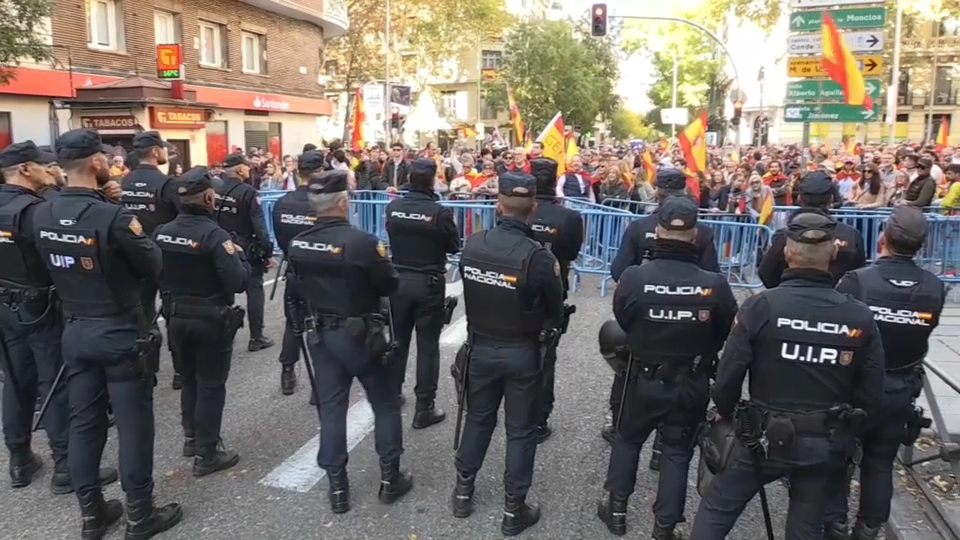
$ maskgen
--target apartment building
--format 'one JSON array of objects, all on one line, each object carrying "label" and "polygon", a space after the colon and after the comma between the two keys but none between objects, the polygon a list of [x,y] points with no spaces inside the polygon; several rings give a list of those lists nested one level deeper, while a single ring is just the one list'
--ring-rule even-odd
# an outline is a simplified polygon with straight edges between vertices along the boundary
[{"label": "apartment building", "polygon": [[[0,147],[6,138],[47,143],[63,131],[81,127],[99,130],[107,143],[128,147],[136,131],[156,129],[178,146],[186,164],[197,165],[220,161],[232,148],[262,147],[276,154],[299,153],[304,143],[318,141],[318,119],[333,114],[333,104],[324,98],[320,66],[325,39],[345,34],[349,27],[344,0],[76,0],[54,3],[47,39],[53,48],[54,61],[44,65],[25,64],[16,70],[16,78],[0,90]],[[157,44],[182,44],[184,82],[179,93],[173,83],[157,80]]]}]

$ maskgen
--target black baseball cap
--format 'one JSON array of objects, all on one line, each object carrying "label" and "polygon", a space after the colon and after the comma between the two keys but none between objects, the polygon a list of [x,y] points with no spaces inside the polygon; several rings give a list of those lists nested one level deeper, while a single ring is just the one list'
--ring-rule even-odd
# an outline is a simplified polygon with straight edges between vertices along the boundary
[{"label": "black baseball cap", "polygon": [[899,246],[919,250],[928,236],[929,226],[927,219],[919,208],[910,206],[900,206],[895,208],[885,224],[883,232],[886,237]]},{"label": "black baseball cap", "polygon": [[658,225],[664,229],[676,231],[686,231],[695,227],[698,220],[698,208],[693,199],[686,197],[671,196],[662,202],[657,211],[658,221]]},{"label": "black baseball cap", "polygon": [[168,149],[172,149],[175,147],[163,139],[157,131],[148,131],[144,132],[138,133],[133,137],[133,149],[143,150],[155,147],[162,147]]},{"label": "black baseball cap", "polygon": [[833,182],[830,176],[824,172],[817,171],[807,175],[799,182],[798,191],[800,194],[813,195],[825,195],[831,192],[833,188]]},{"label": "black baseball cap", "polygon": [[499,177],[499,194],[504,196],[515,197],[534,197],[536,194],[536,178],[526,173],[508,172]]},{"label": "black baseball cap", "polygon": [[320,152],[316,150],[307,150],[298,157],[297,166],[299,171],[310,173],[322,170],[326,163],[324,155]]},{"label": "black baseball cap", "polygon": [[786,229],[786,234],[789,239],[797,242],[809,244],[817,244],[833,240],[837,222],[830,217],[824,214],[817,212],[802,212],[793,217]]},{"label": "black baseball cap", "polygon": [[176,179],[177,194],[180,196],[187,196],[201,193],[211,188],[215,188],[222,183],[219,179],[211,175],[207,167],[200,166],[196,166],[184,172],[180,177]]},{"label": "black baseball cap", "polygon": [[224,161],[223,165],[225,169],[226,168],[235,167],[241,165],[246,165],[250,166],[251,162],[245,158],[246,157],[241,154],[234,153],[227,156]]},{"label": "black baseball cap", "polygon": [[327,194],[348,191],[349,185],[349,173],[344,170],[337,169],[335,170],[325,171],[310,178],[308,185],[309,192],[316,194]]},{"label": "black baseball cap", "polygon": [[57,161],[49,152],[44,152],[37,147],[34,142],[29,140],[24,142],[12,144],[3,149],[0,153],[0,168],[6,168],[30,162],[45,165]]},{"label": "black baseball cap", "polygon": [[58,161],[66,161],[84,159],[99,153],[107,153],[99,135],[96,131],[85,129],[74,129],[64,133],[59,137],[54,145],[57,150],[57,155]]},{"label": "black baseball cap", "polygon": [[655,182],[655,187],[660,188],[674,190],[680,190],[686,188],[686,175],[679,169],[672,167],[664,167],[657,172]]}]

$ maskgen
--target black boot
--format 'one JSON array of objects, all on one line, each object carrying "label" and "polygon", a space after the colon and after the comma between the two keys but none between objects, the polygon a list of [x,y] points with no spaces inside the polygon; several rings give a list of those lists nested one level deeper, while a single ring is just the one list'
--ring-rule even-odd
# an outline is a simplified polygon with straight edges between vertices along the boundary
[{"label": "black boot", "polygon": [[350,499],[348,478],[345,467],[339,469],[328,469],[327,474],[329,482],[328,498],[331,506],[331,510],[336,514],[342,514],[348,512],[350,508]]},{"label": "black boot", "polygon": [[281,391],[283,395],[293,395],[297,384],[297,378],[293,365],[283,365],[281,375]]},{"label": "black boot", "polygon": [[824,536],[825,540],[850,540],[850,534],[848,526],[846,522],[839,522],[837,523],[828,523],[824,525]]},{"label": "black boot", "polygon": [[173,390],[181,390],[183,385],[182,377],[180,373],[175,372],[173,376],[171,385]]},{"label": "black boot", "polygon": [[656,519],[654,529],[652,535],[652,540],[683,540],[683,536],[679,533],[675,531],[676,524],[664,524],[657,520]]},{"label": "black boot", "polygon": [[[51,478],[51,490],[54,495],[64,495],[74,492],[72,481],[66,458],[64,457],[55,463],[55,467],[54,472]],[[100,487],[108,485],[118,480],[118,471],[113,468],[100,468],[99,473]]]},{"label": "black boot", "polygon": [[183,446],[182,451],[182,456],[185,458],[194,458],[196,455],[196,448],[195,439],[193,433],[188,434],[190,435],[185,434]]},{"label": "black boot", "polygon": [[170,529],[182,520],[183,512],[179,504],[175,503],[168,504],[162,507],[155,507],[151,498],[127,502],[127,523],[125,540],[146,540]]},{"label": "black boot", "polygon": [[410,491],[413,486],[413,476],[408,472],[401,472],[399,466],[399,459],[391,462],[380,461],[381,471],[381,483],[379,493],[379,501],[385,504],[391,504]]},{"label": "black boot", "polygon": [[648,468],[652,471],[659,471],[663,446],[661,438],[658,431],[655,437],[652,447],[652,453]]},{"label": "black boot", "polygon": [[616,428],[613,424],[607,424],[602,428],[601,435],[603,439],[612,445],[617,435]]},{"label": "black boot", "polygon": [[855,525],[851,539],[854,540],[875,540],[878,536],[881,527],[870,527],[858,520]]},{"label": "black boot", "polygon": [[34,476],[42,467],[43,463],[40,457],[35,454],[29,449],[24,450],[11,453],[9,463],[9,472],[11,479],[11,488],[21,488],[29,486],[32,482]]},{"label": "black boot", "polygon": [[501,531],[504,536],[516,536],[528,528],[536,524],[540,518],[540,508],[535,504],[527,504],[525,500],[525,496],[516,496],[506,495],[504,513],[502,521]]},{"label": "black boot", "polygon": [[458,471],[456,485],[451,498],[453,515],[458,518],[465,518],[471,515],[473,511],[473,498],[475,486],[475,474],[467,476]]},{"label": "black boot", "polygon": [[413,429],[423,429],[442,422],[446,416],[442,410],[436,407],[433,400],[417,400],[415,415],[412,424]]},{"label": "black boot", "polygon": [[626,534],[626,522],[628,498],[619,496],[611,493],[606,500],[601,499],[598,503],[597,515],[600,520],[605,523],[609,531],[614,535],[621,536]]},{"label": "black boot", "polygon": [[234,467],[239,463],[240,457],[238,453],[234,451],[223,450],[214,448],[216,449],[204,451],[202,455],[196,455],[194,459],[193,470],[193,476],[198,478]]},{"label": "black boot", "polygon": [[259,336],[261,337],[251,338],[248,344],[248,352],[255,352],[269,348],[273,346],[274,342],[270,339],[264,336]]},{"label": "black boot", "polygon": [[85,495],[78,497],[81,509],[82,523],[81,538],[85,540],[100,540],[105,536],[108,528],[123,516],[123,506],[120,500],[104,501],[101,490],[95,490]]},{"label": "black boot", "polygon": [[553,432],[552,427],[546,422],[538,426],[537,431],[537,444],[541,444],[547,440],[551,436]]}]

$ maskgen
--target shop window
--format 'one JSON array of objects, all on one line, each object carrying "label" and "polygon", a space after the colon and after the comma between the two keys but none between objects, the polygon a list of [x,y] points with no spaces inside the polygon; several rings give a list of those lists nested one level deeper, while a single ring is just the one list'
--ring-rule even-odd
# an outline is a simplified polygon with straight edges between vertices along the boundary
[{"label": "shop window", "polygon": [[123,17],[121,3],[117,0],[90,0],[88,7],[88,23],[89,45],[94,48],[116,51],[123,51]]},{"label": "shop window", "polygon": [[7,112],[0,112],[0,148],[4,148],[12,144],[13,140],[11,117],[11,113]]},{"label": "shop window", "polygon": [[154,13],[155,41],[156,45],[165,44],[172,44],[181,42],[179,15],[161,10],[156,10]]},{"label": "shop window", "polygon": [[244,145],[244,150],[248,151],[255,147],[267,152],[277,155],[281,154],[281,122],[259,122],[247,121],[244,125],[245,138]]},{"label": "shop window", "polygon": [[242,46],[243,72],[247,73],[266,74],[266,37],[255,33],[243,32],[241,40]]},{"label": "shop window", "polygon": [[222,25],[211,22],[202,21],[199,23],[200,45],[200,65],[209,67],[222,68],[227,68],[226,31]]},{"label": "shop window", "polygon": [[206,133],[207,157],[208,165],[212,165],[216,163],[222,163],[226,158],[228,151],[227,121],[212,121],[206,123],[205,128]]}]

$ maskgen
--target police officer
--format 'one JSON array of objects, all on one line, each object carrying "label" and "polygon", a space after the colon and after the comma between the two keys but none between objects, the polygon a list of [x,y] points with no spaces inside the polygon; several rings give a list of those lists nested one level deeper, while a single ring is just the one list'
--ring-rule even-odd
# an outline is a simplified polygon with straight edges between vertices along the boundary
[{"label": "police officer", "polygon": [[613,301],[613,314],[622,328],[626,329],[628,345],[633,360],[631,372],[627,374],[628,391],[618,424],[619,435],[613,444],[605,487],[610,496],[598,504],[598,516],[614,535],[626,534],[627,500],[634,490],[641,447],[654,429],[659,430],[663,443],[658,495],[653,507],[656,518],[652,537],[656,540],[675,540],[675,526],[684,520],[688,473],[698,430],[709,400],[709,379],[712,374],[714,360],[729,332],[737,311],[737,304],[730,286],[722,275],[701,269],[696,245],[698,205],[689,197],[671,197],[662,202],[657,213],[656,243],[651,263],[628,268],[621,276]]},{"label": "police officer", "polygon": [[[830,272],[836,282],[847,272],[863,267],[866,263],[866,257],[863,238],[858,230],[846,224],[838,223],[834,232],[835,242],[838,247],[837,256],[830,262]],[[835,185],[829,176],[823,172],[814,172],[809,174],[799,182],[798,193],[800,207],[789,219],[807,213],[818,213],[826,215],[833,202]],[[769,250],[763,255],[758,268],[758,273],[764,286],[769,289],[777,286],[786,268],[786,262],[784,258],[784,248],[787,236],[785,228],[774,233]]]},{"label": "police officer", "polygon": [[[746,504],[764,485],[784,476],[791,484],[786,537],[802,540],[822,539],[826,494],[841,488],[846,461],[854,445],[852,433],[861,417],[873,415],[883,398],[883,349],[873,315],[866,305],[833,289],[830,261],[837,251],[834,234],[835,222],[819,212],[797,214],[787,227],[784,254],[788,267],[779,286],[745,300],[722,353],[712,397],[721,418],[736,414],[739,438],[730,465],[716,476],[700,505],[690,537],[707,540],[726,538]],[[743,381],[749,370],[749,403],[739,404]]]},{"label": "police officer", "polygon": [[349,492],[346,469],[348,457],[346,425],[350,386],[353,378],[357,378],[363,386],[376,418],[375,439],[381,467],[380,501],[389,505],[408,492],[413,486],[412,474],[400,472],[400,456],[403,451],[400,409],[391,367],[386,363],[393,357],[383,333],[387,325],[381,313],[381,298],[392,294],[398,289],[399,279],[387,255],[385,247],[375,236],[349,226],[348,170],[331,170],[314,175],[309,181],[309,198],[317,219],[314,227],[298,235],[289,244],[289,259],[300,293],[307,301],[312,328],[307,339],[314,368],[322,420],[318,465],[326,470],[330,485],[329,498],[334,514],[349,511]]},{"label": "police officer", "polygon": [[497,209],[500,221],[495,228],[472,235],[468,240],[461,256],[460,269],[463,279],[465,308],[468,326],[468,354],[466,398],[469,405],[456,459],[457,479],[453,497],[453,512],[455,517],[467,517],[472,513],[474,484],[491,439],[501,402],[505,400],[507,440],[505,482],[505,507],[501,530],[506,537],[516,535],[535,524],[541,516],[537,504],[527,504],[526,498],[532,479],[540,414],[537,406],[542,383],[541,374],[545,356],[544,331],[558,328],[563,314],[563,294],[560,265],[552,253],[535,242],[528,221],[536,209],[536,179],[528,174],[510,172],[500,176]]},{"label": "police officer", "polygon": [[[873,540],[889,517],[893,485],[893,462],[900,444],[911,446],[919,433],[922,416],[914,406],[923,386],[921,366],[928,349],[929,337],[937,326],[946,298],[945,285],[933,274],[918,267],[912,259],[922,247],[928,232],[928,224],[920,209],[903,205],[894,210],[884,226],[880,241],[880,258],[872,266],[847,273],[836,287],[838,291],[849,294],[869,305],[880,330],[884,351],[886,372],[883,404],[879,413],[859,435],[862,446],[860,507],[853,535],[854,540]],[[845,490],[841,490],[832,498],[827,510],[827,539],[847,539],[846,517],[848,509]]]},{"label": "police officer", "polygon": [[61,301],[66,323],[62,338],[64,361],[67,365],[71,415],[68,459],[73,485],[80,500],[84,538],[100,538],[105,528],[120,516],[120,501],[104,502],[97,472],[107,433],[106,402],[113,401],[119,435],[121,482],[127,497],[127,538],[145,539],[173,527],[183,516],[177,503],[158,508],[153,505],[153,452],[154,424],[152,393],[160,345],[150,338],[140,305],[140,280],[157,280],[161,269],[161,252],[145,234],[137,218],[122,206],[108,202],[97,188],[109,181],[109,165],[96,132],[82,129],[65,132],[57,141],[58,160],[68,176],[68,185],[58,198],[40,207],[34,214],[38,250],[46,262]]},{"label": "police officer", "polygon": [[181,397],[182,426],[185,434],[184,457],[194,457],[193,476],[200,477],[235,466],[239,461],[238,453],[218,449],[226,389],[225,384],[229,373],[235,333],[243,323],[242,308],[233,306],[235,294],[246,291],[250,270],[242,253],[233,243],[228,233],[214,221],[215,181],[206,167],[193,167],[175,181],[181,212],[173,221],[157,227],[154,239],[163,254],[163,269],[159,285],[168,308],[170,346],[178,353],[183,377]]},{"label": "police officer", "polygon": [[433,189],[437,168],[436,162],[428,158],[421,158],[411,162],[409,176],[409,191],[404,197],[390,202],[386,210],[386,225],[392,252],[392,261],[400,276],[400,287],[390,300],[395,325],[397,345],[395,361],[397,394],[401,396],[413,330],[417,331],[416,410],[412,424],[414,429],[422,429],[443,421],[446,414],[435,405],[439,374],[440,354],[439,340],[444,321],[446,255],[458,253],[461,246],[459,229],[454,221],[452,210],[439,204]]},{"label": "police officer", "polygon": [[[308,187],[306,180],[314,173],[323,170],[326,158],[318,150],[306,150],[298,159],[298,170],[301,180],[296,189],[283,195],[275,204],[272,217],[275,236],[284,258],[288,259],[289,244],[296,235],[314,226],[316,219],[308,199]],[[295,391],[297,380],[294,368],[300,356],[299,338],[295,335],[291,317],[295,316],[287,306],[299,304],[301,297],[297,290],[296,280],[289,279],[291,272],[288,264],[284,296],[285,325],[279,358],[282,367],[281,374],[281,390],[284,395],[292,395]],[[311,391],[311,404],[315,404],[316,398]]]},{"label": "police officer", "polygon": [[265,297],[263,285],[263,276],[267,268],[273,266],[272,243],[267,231],[260,201],[256,190],[247,182],[250,177],[251,165],[242,154],[230,154],[224,162],[223,183],[217,187],[217,221],[222,228],[236,236],[236,241],[245,253],[252,271],[247,291],[247,303],[250,337],[248,351],[255,352],[273,346],[274,342],[263,334]]},{"label": "police officer", "polygon": [[[0,365],[8,376],[3,388],[3,430],[6,445],[10,453],[9,470],[12,488],[28,487],[43,461],[31,450],[31,423],[38,396],[51,398],[43,423],[47,433],[55,465],[50,488],[55,495],[73,492],[67,460],[69,417],[67,390],[63,380],[53,388],[58,371],[62,365],[61,349],[62,317],[51,286],[50,275],[37,249],[33,217],[44,200],[36,191],[52,182],[46,166],[56,159],[48,152],[42,152],[31,140],[6,147],[0,154],[0,168],[4,181],[0,186]],[[100,484],[117,481],[116,469],[105,469]]]},{"label": "police officer", "polygon": [[[530,219],[530,226],[535,239],[550,250],[559,262],[565,301],[568,295],[569,287],[568,276],[571,262],[577,258],[583,241],[583,225],[580,213],[574,210],[566,208],[555,198],[558,166],[556,161],[548,158],[538,158],[530,161],[531,173],[537,180],[537,207]],[[543,368],[543,387],[541,405],[541,415],[538,421],[538,444],[544,441],[553,433],[548,421],[553,409],[557,351],[555,346],[548,349]],[[563,317],[569,317],[568,307]]]}]

